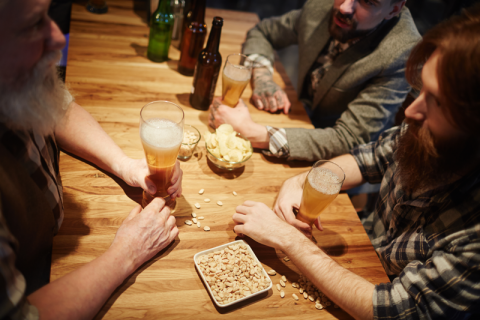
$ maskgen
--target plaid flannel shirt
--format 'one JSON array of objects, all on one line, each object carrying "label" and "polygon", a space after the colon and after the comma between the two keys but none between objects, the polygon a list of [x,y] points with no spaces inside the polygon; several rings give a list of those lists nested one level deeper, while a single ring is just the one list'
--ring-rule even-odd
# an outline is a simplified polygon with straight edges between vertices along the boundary
[{"label": "plaid flannel shirt", "polygon": [[[32,179],[43,192],[51,208],[57,224],[55,232],[57,232],[63,220],[64,215],[63,202],[63,192],[59,172],[57,157],[58,150],[53,136],[45,137],[35,133],[29,133],[22,131],[15,131],[8,129],[0,122],[0,142],[25,169]],[[16,252],[18,252],[18,242],[9,230],[3,215],[16,214],[12,212],[4,212],[0,205],[0,283],[0,319],[39,319],[38,309],[29,304],[25,296],[26,284],[25,278],[15,267]]]},{"label": "plaid flannel shirt", "polygon": [[467,318],[475,313],[478,318],[480,310],[480,168],[478,167],[457,181],[424,192],[414,197],[404,193],[398,175],[397,164],[394,156],[396,143],[407,127],[404,123],[383,133],[378,141],[356,147],[351,152],[358,164],[364,178],[371,183],[381,183],[379,198],[374,212],[362,221],[369,237],[388,275],[395,279],[390,283],[383,283],[375,286],[373,301],[375,319],[406,319]]}]

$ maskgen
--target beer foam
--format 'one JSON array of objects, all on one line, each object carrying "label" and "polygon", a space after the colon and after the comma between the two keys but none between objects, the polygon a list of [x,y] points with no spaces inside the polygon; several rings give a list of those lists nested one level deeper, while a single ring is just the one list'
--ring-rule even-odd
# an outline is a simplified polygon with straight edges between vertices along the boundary
[{"label": "beer foam", "polygon": [[225,76],[233,80],[238,81],[246,81],[250,79],[251,75],[251,69],[250,69],[243,67],[234,66],[230,66],[226,65],[228,66],[224,69],[224,72]]},{"label": "beer foam", "polygon": [[311,186],[319,192],[327,195],[331,195],[338,194],[340,190],[342,185],[342,181],[340,177],[332,171],[328,169],[319,167],[321,168],[312,168],[311,172],[308,175],[308,180]]},{"label": "beer foam", "polygon": [[142,124],[140,133],[143,141],[149,144],[154,147],[159,148],[172,148],[179,145],[183,139],[183,129],[175,123],[171,121],[166,119],[153,118],[148,120],[148,124]]}]

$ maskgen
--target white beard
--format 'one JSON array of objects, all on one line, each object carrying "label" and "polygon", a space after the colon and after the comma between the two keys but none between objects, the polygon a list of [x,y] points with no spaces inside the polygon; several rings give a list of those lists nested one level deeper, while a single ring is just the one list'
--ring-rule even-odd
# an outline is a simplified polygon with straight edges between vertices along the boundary
[{"label": "white beard", "polygon": [[17,130],[21,130],[34,131],[42,135],[48,135],[53,133],[55,127],[64,116],[69,105],[73,101],[73,97],[65,87],[64,83],[58,76],[57,70],[54,63],[60,59],[61,55],[61,51],[55,51],[44,55],[34,68],[30,74],[20,76],[14,81],[7,83],[2,82],[0,85],[0,122],[12,129]]}]

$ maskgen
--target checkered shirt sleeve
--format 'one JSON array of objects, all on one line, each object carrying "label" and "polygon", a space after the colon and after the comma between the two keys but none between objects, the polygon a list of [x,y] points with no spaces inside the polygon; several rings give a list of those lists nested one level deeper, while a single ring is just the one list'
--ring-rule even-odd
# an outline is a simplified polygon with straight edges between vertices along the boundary
[{"label": "checkered shirt sleeve", "polygon": [[394,280],[390,283],[383,283],[375,286],[373,297],[374,318],[387,320],[402,319],[456,319],[479,318],[480,311],[480,167],[459,180],[428,191],[415,198],[404,193],[398,176],[394,159],[395,144],[407,127],[404,125],[387,131],[375,142],[355,148],[351,151],[357,162],[364,178],[371,182],[382,182],[375,211],[363,222],[368,235],[386,271]]},{"label": "checkered shirt sleeve", "polygon": [[270,156],[274,156],[280,158],[288,158],[290,153],[289,150],[286,132],[284,128],[277,128],[266,126],[269,137],[269,150],[264,150],[262,151],[265,155]]}]

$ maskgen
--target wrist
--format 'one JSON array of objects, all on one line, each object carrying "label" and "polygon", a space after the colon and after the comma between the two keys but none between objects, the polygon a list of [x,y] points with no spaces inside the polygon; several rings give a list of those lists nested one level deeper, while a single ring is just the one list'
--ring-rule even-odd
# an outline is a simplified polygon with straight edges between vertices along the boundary
[{"label": "wrist", "polygon": [[125,168],[129,166],[129,163],[132,159],[125,155],[122,155],[124,156],[118,159],[117,160],[117,161],[112,164],[111,169],[113,174],[114,174],[121,179],[125,181],[124,176],[125,172]]},{"label": "wrist", "polygon": [[248,127],[244,134],[250,141],[252,145],[252,147],[262,149],[268,149],[269,147],[269,143],[270,139],[268,133],[268,132],[265,126],[253,122],[251,126]]},{"label": "wrist", "polygon": [[297,229],[293,226],[285,222],[284,228],[278,232],[283,236],[279,237],[277,248],[286,254],[290,256],[296,249],[297,251],[297,246],[305,241],[310,242],[308,238]]},{"label": "wrist", "polygon": [[135,263],[135,259],[133,259],[131,254],[126,253],[125,250],[121,250],[121,247],[113,243],[107,250],[103,255],[109,262],[109,265],[115,270],[120,283],[137,269],[137,267]]}]

